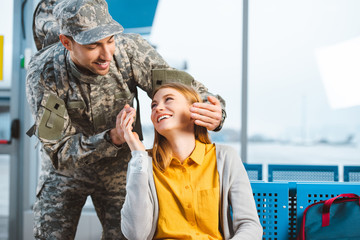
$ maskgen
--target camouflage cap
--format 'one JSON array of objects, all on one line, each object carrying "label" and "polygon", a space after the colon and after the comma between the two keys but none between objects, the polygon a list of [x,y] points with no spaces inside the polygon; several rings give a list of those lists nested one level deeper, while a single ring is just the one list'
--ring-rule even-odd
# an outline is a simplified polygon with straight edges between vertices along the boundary
[{"label": "camouflage cap", "polygon": [[105,0],[64,0],[55,7],[53,12],[60,26],[60,33],[71,37],[78,43],[82,45],[93,43],[110,36],[114,35],[123,31],[123,27],[111,17],[108,10],[108,6]]}]

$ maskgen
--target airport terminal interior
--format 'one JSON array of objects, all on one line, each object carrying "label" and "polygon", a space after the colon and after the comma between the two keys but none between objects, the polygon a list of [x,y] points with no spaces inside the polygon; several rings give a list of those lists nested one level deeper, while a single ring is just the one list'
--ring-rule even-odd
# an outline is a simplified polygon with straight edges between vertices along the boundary
[{"label": "airport terminal interior", "polygon": [[[250,180],[264,233],[263,240],[296,239],[304,210],[311,203],[346,192],[351,192],[360,195],[360,17],[360,1],[354,0],[134,0],[107,0],[111,16],[124,27],[124,33],[137,33],[142,35],[163,57],[172,67],[189,72],[197,80],[205,84],[210,92],[222,96],[226,103],[227,117],[221,132],[211,132],[212,142],[234,146],[241,158]],[[32,30],[33,14],[39,0],[9,0],[1,2],[0,17],[0,240],[33,240],[33,216],[32,209],[36,196],[36,189],[41,163],[39,150],[41,143],[35,136],[30,137],[25,134],[34,122],[26,99],[25,85],[28,63],[37,50],[34,43]],[[82,210],[75,240],[93,240],[101,238],[102,229],[90,197]],[[139,94],[145,147],[151,148],[154,135],[150,117],[150,98],[140,89]]]}]

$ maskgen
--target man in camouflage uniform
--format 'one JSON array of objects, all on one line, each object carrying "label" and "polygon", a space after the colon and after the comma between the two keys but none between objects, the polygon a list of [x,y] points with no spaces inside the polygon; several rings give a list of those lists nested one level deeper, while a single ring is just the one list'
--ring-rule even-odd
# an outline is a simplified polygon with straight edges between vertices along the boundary
[{"label": "man in camouflage uniform", "polygon": [[[127,162],[130,158],[130,151],[124,140],[118,119],[122,111],[129,111],[137,92],[137,86],[150,96],[160,77],[154,85],[154,75],[163,76],[175,73],[155,50],[142,38],[136,34],[122,34],[123,27],[112,19],[104,0],[46,0],[39,3],[56,3],[55,8],[51,7],[49,19],[58,19],[58,25],[43,19],[34,19],[35,27],[34,34],[48,29],[42,25],[54,26],[56,28],[49,28],[50,34],[37,35],[34,39],[43,42],[37,45],[41,50],[35,54],[29,65],[26,86],[27,99],[36,122],[28,135],[36,134],[42,144],[41,152],[42,166],[37,191],[37,197],[34,206],[34,234],[36,239],[74,239],[79,218],[87,197],[90,195],[103,228],[102,239],[123,239],[120,229],[120,212],[125,196]],[[193,79],[189,82],[211,103],[199,104],[192,109],[196,124],[202,125],[211,130],[219,130],[224,120],[224,101],[219,97],[207,97],[211,95],[203,85]],[[50,38],[59,30],[60,43]],[[180,72],[178,80],[182,81],[184,76]],[[141,130],[138,120],[135,129]]]}]

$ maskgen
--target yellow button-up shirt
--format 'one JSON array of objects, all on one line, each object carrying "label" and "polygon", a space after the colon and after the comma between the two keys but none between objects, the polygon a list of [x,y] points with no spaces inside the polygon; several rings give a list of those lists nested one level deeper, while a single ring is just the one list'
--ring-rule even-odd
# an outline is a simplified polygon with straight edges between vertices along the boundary
[{"label": "yellow button-up shirt", "polygon": [[154,178],[159,204],[159,215],[157,229],[154,239],[223,239],[219,230],[219,215],[220,199],[219,176],[216,164],[216,152],[214,144],[206,144],[196,141],[195,149],[189,157],[182,163],[178,159],[173,158],[169,167],[163,172],[153,166]]}]

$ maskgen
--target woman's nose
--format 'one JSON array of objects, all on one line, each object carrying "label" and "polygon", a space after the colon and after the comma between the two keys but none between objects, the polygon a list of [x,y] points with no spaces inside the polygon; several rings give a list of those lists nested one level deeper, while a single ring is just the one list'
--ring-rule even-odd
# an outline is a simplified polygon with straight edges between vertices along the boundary
[{"label": "woman's nose", "polygon": [[157,111],[155,112],[160,112],[164,110],[163,104],[159,103],[158,103],[155,110]]}]

